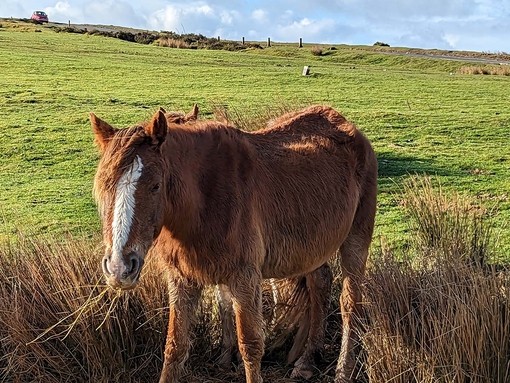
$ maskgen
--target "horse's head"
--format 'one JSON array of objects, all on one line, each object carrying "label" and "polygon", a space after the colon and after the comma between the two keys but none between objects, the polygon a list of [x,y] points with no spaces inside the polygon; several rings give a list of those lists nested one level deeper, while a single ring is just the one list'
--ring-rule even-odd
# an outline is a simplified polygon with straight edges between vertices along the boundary
[{"label": "horse's head", "polygon": [[94,192],[102,221],[105,252],[102,262],[103,271],[109,285],[115,288],[130,289],[136,286],[146,255],[154,240],[159,234],[163,225],[163,214],[165,207],[165,191],[169,185],[164,177],[165,165],[161,155],[161,148],[167,136],[167,119],[163,110],[159,110],[148,123],[125,129],[116,129],[91,113],[90,118],[96,141],[101,153],[101,157],[95,177]]}]

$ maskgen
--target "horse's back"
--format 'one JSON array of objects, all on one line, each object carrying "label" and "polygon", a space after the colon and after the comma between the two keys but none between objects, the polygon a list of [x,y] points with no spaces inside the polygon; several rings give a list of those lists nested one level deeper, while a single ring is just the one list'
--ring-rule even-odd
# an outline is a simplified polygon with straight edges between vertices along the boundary
[{"label": "horse's back", "polygon": [[321,265],[338,249],[349,233],[358,205],[367,185],[371,188],[375,181],[367,182],[366,177],[375,179],[377,166],[373,151],[368,141],[356,127],[331,108],[315,105],[300,112],[291,113],[269,123],[268,128],[251,134],[249,138],[257,153],[257,194],[259,198],[259,223],[264,240],[265,261],[263,271],[266,277],[279,277],[299,274],[310,271]]}]

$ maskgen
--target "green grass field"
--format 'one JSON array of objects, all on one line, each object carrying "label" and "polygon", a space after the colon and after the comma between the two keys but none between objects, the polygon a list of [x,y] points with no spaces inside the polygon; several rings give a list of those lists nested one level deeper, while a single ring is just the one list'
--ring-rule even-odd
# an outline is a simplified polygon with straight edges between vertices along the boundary
[{"label": "green grass field", "polygon": [[[97,156],[88,120],[90,110],[119,128],[146,119],[161,105],[168,110],[187,110],[197,102],[206,118],[211,113],[214,105],[221,104],[252,116],[281,103],[299,106],[321,102],[333,106],[361,128],[372,141],[380,162],[380,187],[375,246],[382,240],[391,246],[404,246],[409,229],[400,202],[403,181],[413,173],[435,175],[445,189],[468,195],[497,210],[493,219],[499,240],[498,255],[510,260],[510,108],[510,77],[463,75],[456,73],[465,62],[418,58],[378,53],[366,47],[338,46],[321,57],[312,55],[309,47],[299,49],[295,46],[277,45],[269,49],[234,52],[203,50],[183,50],[131,43],[111,38],[54,32],[46,28],[13,25],[3,22],[0,31],[0,238],[13,238],[18,231],[39,235],[68,233],[89,237],[98,233],[99,225],[91,191]],[[311,65],[311,76],[301,77],[303,65]]]}]

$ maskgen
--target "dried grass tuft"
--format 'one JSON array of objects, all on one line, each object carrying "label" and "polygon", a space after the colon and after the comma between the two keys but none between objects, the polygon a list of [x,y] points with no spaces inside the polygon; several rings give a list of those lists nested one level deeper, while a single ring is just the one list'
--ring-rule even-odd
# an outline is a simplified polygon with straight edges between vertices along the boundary
[{"label": "dried grass tuft", "polygon": [[439,257],[440,262],[451,259],[480,266],[486,265],[492,255],[492,229],[489,221],[493,213],[485,208],[479,203],[468,197],[455,193],[446,194],[440,186],[434,188],[431,177],[410,177],[404,186],[404,198],[402,203],[411,219],[411,233],[410,242],[417,250],[417,259],[427,263],[435,260]]},{"label": "dried grass tuft", "polygon": [[324,50],[320,47],[319,46],[315,46],[311,48],[311,54],[315,56],[322,56],[324,54]]},{"label": "dried grass tuft", "polygon": [[365,372],[370,382],[421,383],[428,382],[510,382],[510,270],[498,271],[494,268],[484,269],[467,265],[458,259],[447,259],[431,268],[417,268],[408,261],[398,262],[393,259],[382,258],[377,260],[369,271],[365,288],[367,330],[363,337],[363,347],[366,353]]},{"label": "dried grass tuft", "polygon": [[495,75],[510,76],[510,65],[478,65],[476,66],[464,66],[459,69],[458,73],[462,74],[479,75]]},{"label": "dried grass tuft", "polygon": [[300,105],[296,102],[278,101],[260,110],[260,108],[255,111],[244,108],[229,107],[224,104],[218,103],[212,103],[212,107],[214,118],[219,121],[229,124],[246,131],[250,131],[265,128],[271,120],[290,112],[300,109]]},{"label": "dried grass tuft", "polygon": [[156,40],[157,44],[160,46],[172,48],[187,49],[191,47],[190,43],[181,39],[178,39],[164,36]]},{"label": "dried grass tuft", "polygon": [[[121,378],[129,382],[132,377],[138,375],[152,381],[162,352],[162,332],[165,326],[167,298],[163,278],[156,278],[151,284],[145,285],[132,294],[120,294],[92,281],[101,281],[98,250],[88,243],[70,239],[64,242],[58,240],[44,241],[21,238],[18,244],[9,244],[0,247],[0,273],[7,278],[0,286],[0,360],[1,376],[10,381],[26,382],[31,381],[59,382],[66,381],[114,381]],[[150,263],[146,273],[162,274]]]},{"label": "dried grass tuft", "polygon": [[492,249],[491,214],[476,201],[454,193],[448,194],[439,187],[434,187],[432,179],[413,177],[406,183],[403,204],[411,219],[411,246],[406,256],[398,256],[387,250],[374,258],[368,272],[365,290],[367,331],[363,336],[363,347],[365,351],[365,371],[367,379],[372,382],[506,382],[510,380],[510,268],[490,264]]}]

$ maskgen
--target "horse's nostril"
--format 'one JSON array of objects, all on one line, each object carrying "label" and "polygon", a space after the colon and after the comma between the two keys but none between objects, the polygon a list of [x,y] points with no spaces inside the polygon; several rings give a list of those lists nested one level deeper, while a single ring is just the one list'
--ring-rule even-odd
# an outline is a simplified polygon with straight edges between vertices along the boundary
[{"label": "horse's nostril", "polygon": [[137,256],[131,256],[130,261],[130,268],[128,272],[130,275],[134,273],[138,270],[139,261]]},{"label": "horse's nostril", "polygon": [[109,258],[110,257],[104,256],[102,261],[102,265],[103,273],[107,275],[111,275],[111,273],[108,268],[108,262]]}]

